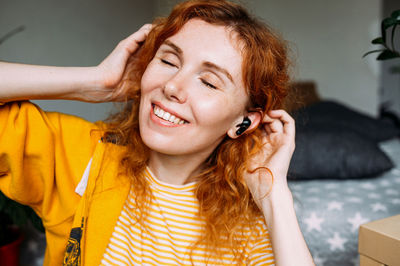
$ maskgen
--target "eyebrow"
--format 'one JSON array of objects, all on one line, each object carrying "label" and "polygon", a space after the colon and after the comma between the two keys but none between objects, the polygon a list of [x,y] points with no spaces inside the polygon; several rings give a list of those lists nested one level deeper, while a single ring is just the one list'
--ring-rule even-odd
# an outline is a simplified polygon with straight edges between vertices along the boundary
[{"label": "eyebrow", "polygon": [[[234,84],[233,78],[227,70],[211,62],[207,61],[202,64],[208,68],[214,69],[222,73]],[[172,42],[168,40],[167,39],[164,43],[164,44],[169,46],[170,47],[177,53],[180,55],[184,54],[183,53],[182,49],[180,48]]]},{"label": "eyebrow", "polygon": [[168,40],[167,39],[164,43],[164,44],[169,46],[176,52],[180,55],[184,53],[183,52],[181,48],[180,48],[176,45],[170,41]]},{"label": "eyebrow", "polygon": [[203,63],[207,68],[209,68],[217,70],[217,71],[222,73],[234,84],[233,78],[232,77],[229,72],[225,69],[211,62],[207,61]]}]

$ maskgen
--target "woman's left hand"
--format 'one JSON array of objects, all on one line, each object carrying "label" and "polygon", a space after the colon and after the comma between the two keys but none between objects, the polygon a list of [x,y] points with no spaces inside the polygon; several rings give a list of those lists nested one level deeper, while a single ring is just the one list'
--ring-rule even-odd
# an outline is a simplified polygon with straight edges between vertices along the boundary
[{"label": "woman's left hand", "polygon": [[[269,197],[273,193],[288,189],[287,184],[287,174],[291,158],[295,148],[295,121],[285,110],[271,110],[263,118],[262,122],[265,130],[263,133],[262,140],[263,145],[261,150],[250,159],[249,168],[250,172],[245,173],[245,179],[254,199],[259,207],[261,208],[262,200]],[[273,175],[273,180],[272,180],[271,174],[261,168],[253,173],[250,171],[258,168],[259,167],[265,167],[269,168]]]}]

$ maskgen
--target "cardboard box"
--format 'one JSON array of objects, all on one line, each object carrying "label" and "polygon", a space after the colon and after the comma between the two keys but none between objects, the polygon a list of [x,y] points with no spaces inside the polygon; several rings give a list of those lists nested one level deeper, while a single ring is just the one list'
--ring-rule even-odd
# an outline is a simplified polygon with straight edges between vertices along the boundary
[{"label": "cardboard box", "polygon": [[372,259],[366,256],[360,254],[360,265],[363,266],[385,266],[385,264],[383,264]]},{"label": "cardboard box", "polygon": [[360,226],[359,235],[360,266],[378,266],[382,265],[395,266],[400,266],[400,215],[396,215],[391,217],[367,223]]}]

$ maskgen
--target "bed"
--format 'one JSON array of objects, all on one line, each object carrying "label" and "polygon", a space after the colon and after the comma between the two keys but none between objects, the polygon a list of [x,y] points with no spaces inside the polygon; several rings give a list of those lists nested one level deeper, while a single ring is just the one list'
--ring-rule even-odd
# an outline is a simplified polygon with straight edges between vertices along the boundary
[{"label": "bed", "polygon": [[400,214],[400,128],[398,122],[388,118],[376,119],[364,114],[336,101],[321,100],[315,94],[314,84],[301,84],[301,88],[307,90],[308,100],[304,98],[298,102],[304,103],[302,107],[292,107],[292,114],[296,120],[296,150],[293,156],[288,176],[289,184],[295,199],[295,207],[299,220],[300,226],[317,266],[345,265],[359,265],[358,246],[358,229],[361,224],[374,220]]},{"label": "bed", "polygon": [[400,214],[400,140],[396,138],[378,144],[389,156],[395,165],[392,169],[375,177],[359,180],[352,179],[346,180],[324,180],[290,181],[290,187],[294,195],[296,212],[299,218],[300,226],[317,266],[345,265],[359,265],[358,258],[358,229],[361,224],[374,220]]}]

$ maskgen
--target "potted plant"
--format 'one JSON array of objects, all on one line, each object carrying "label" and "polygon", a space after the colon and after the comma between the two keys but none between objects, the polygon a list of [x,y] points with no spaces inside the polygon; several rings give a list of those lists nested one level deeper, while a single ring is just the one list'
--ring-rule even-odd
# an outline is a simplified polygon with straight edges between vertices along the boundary
[{"label": "potted plant", "polygon": [[[4,265],[11,266],[18,265],[19,251],[19,246],[22,242],[23,236],[19,227],[24,226],[29,220],[33,225],[34,227],[40,231],[44,232],[42,221],[31,208],[20,204],[8,198],[0,191],[0,265]],[[19,32],[24,30],[24,26],[20,26],[0,38],[0,45],[7,39]]]},{"label": "potted plant", "polygon": [[[363,55],[363,57],[373,53],[379,53],[377,60],[387,60],[396,58],[400,58],[400,50],[399,52],[400,47],[396,48],[394,43],[396,30],[397,26],[400,25],[400,10],[396,10],[391,13],[390,17],[384,18],[381,23],[381,37],[375,38],[370,42],[375,45],[379,45],[384,46],[379,49],[373,50],[368,52]],[[390,43],[387,37],[387,30],[391,30]]]},{"label": "potted plant", "polygon": [[[399,28],[398,27],[400,24],[400,10],[394,10],[390,16],[383,19],[381,23],[381,36],[376,38],[371,41],[372,44],[381,46],[380,49],[373,50],[366,53],[362,56],[364,57],[373,53],[379,53],[376,59],[380,61],[387,60],[398,60],[400,57],[400,45],[395,43],[395,35]],[[395,123],[400,128],[400,118],[389,109],[392,101],[388,101],[381,104],[380,109],[380,114],[381,118],[387,118],[391,121]],[[400,76],[400,64],[390,66],[390,73]],[[389,39],[387,36],[389,31],[391,33]]]}]

